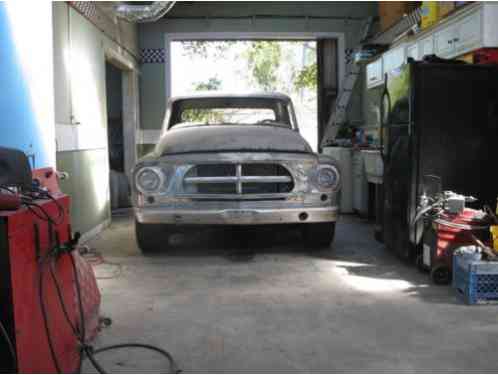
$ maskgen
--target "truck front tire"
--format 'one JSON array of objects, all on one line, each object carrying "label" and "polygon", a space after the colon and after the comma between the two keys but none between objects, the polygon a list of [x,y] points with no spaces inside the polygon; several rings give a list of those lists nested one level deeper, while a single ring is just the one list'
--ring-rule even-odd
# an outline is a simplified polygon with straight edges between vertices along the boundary
[{"label": "truck front tire", "polygon": [[168,225],[160,224],[143,224],[135,220],[135,231],[137,244],[144,255],[148,255],[160,253],[160,252],[169,248],[169,237],[171,236],[172,232]]},{"label": "truck front tire", "polygon": [[328,222],[324,223],[316,223],[304,224],[303,233],[303,237],[306,245],[311,247],[315,249],[322,248],[329,248],[332,241],[333,241],[335,234],[335,222]]}]

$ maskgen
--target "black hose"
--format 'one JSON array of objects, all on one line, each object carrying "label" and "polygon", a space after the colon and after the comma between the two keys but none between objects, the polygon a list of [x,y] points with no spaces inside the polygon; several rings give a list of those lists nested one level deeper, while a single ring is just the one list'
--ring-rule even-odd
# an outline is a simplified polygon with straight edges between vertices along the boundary
[{"label": "black hose", "polygon": [[[57,296],[65,319],[70,327],[72,332],[82,347],[81,348],[78,370],[80,372],[84,352],[96,370],[100,373],[107,373],[95,358],[94,355],[102,352],[124,348],[142,348],[152,350],[161,354],[167,358],[170,364],[170,368],[171,372],[178,373],[180,372],[171,354],[161,348],[151,345],[136,343],[128,343],[113,345],[101,348],[94,351],[92,347],[86,344],[86,332],[85,321],[80,282],[75,260],[71,252],[64,252],[69,256],[75,282],[80,325],[80,327],[76,328],[70,318],[66,307],[61,288],[53,267],[53,262],[49,266],[51,276],[55,286]],[[56,354],[50,331],[43,293],[43,270],[44,266],[47,261],[51,262],[58,253],[60,249],[56,248],[50,250],[39,262],[39,267],[38,271],[39,275],[39,301],[43,319],[44,327],[52,360],[57,373],[62,373],[60,364]],[[57,226],[60,224],[64,217],[64,210],[57,200],[47,193],[43,191],[36,191],[41,195],[55,202],[59,210],[59,215],[55,221],[40,205],[28,200],[36,198],[32,196],[27,197],[22,201],[32,213],[39,218]],[[33,207],[35,207],[40,210],[43,216],[38,213]],[[15,353],[12,346],[12,354],[15,359]],[[8,338],[4,331],[2,325],[2,333]]]},{"label": "black hose", "polygon": [[43,319],[45,333],[47,338],[47,342],[49,347],[51,358],[56,369],[57,373],[62,373],[61,369],[60,364],[57,357],[52,340],[48,323],[48,317],[44,301],[43,290],[43,268],[45,261],[45,259],[39,263],[38,275],[39,273],[39,286],[38,293],[39,301]]},{"label": "black hose", "polygon": [[74,277],[76,288],[76,293],[78,305],[78,310],[80,317],[80,332],[81,336],[80,339],[83,344],[87,343],[86,342],[86,328],[85,324],[83,304],[82,305],[81,288],[77,268],[75,262],[74,257],[72,253],[68,253],[68,258],[69,256]]},{"label": "black hose", "polygon": [[17,364],[17,360],[16,351],[15,349],[12,341],[8,334],[8,333],[1,321],[0,322],[0,331],[6,342],[11,356],[12,356],[13,362]]},{"label": "black hose", "polygon": [[[76,292],[81,325],[80,338],[77,334],[78,339],[82,344],[82,350],[86,355],[95,369],[100,373],[104,374],[107,373],[106,371],[95,358],[93,355],[108,351],[125,348],[142,348],[155,351],[167,358],[170,364],[170,371],[173,373],[177,373],[181,372],[178,367],[174,359],[170,353],[158,347],[152,345],[136,343],[128,343],[118,344],[100,348],[95,350],[90,346],[85,344],[86,330],[84,319],[84,314],[81,295],[81,287],[78,276],[77,269],[74,257],[71,253],[67,253],[70,259],[76,286]],[[57,293],[62,304],[64,303],[62,299],[62,293]],[[65,318],[69,321],[69,316],[65,314]]]},{"label": "black hose", "polygon": [[50,269],[49,267],[51,277],[54,283],[59,302],[60,305],[64,315],[66,321],[71,329],[71,330],[75,336],[78,336],[79,333],[78,333],[76,328],[70,318],[65,303],[63,303],[64,300],[59,282],[56,276],[54,271],[53,262],[50,262]]},{"label": "black hose", "polygon": [[[39,205],[33,202],[27,201],[24,199],[22,199],[22,203],[27,207],[29,211],[39,219],[48,222],[52,224],[54,224],[54,222],[45,210]],[[35,207],[41,211],[43,215],[43,216],[39,213],[32,207]]]},{"label": "black hose", "polygon": [[58,215],[56,219],[54,219],[50,218],[54,221],[55,226],[56,225],[62,224],[64,217],[65,214],[64,209],[62,206],[51,194],[44,192],[42,195],[42,197],[48,198],[50,200],[55,204],[58,210]]},{"label": "black hose", "polygon": [[[51,222],[55,226],[62,224],[65,214],[64,209],[60,203],[52,195],[45,191],[40,189],[34,189],[24,194],[22,199],[22,203],[26,205],[30,211],[34,213],[37,217],[43,220]],[[48,199],[52,201],[56,206],[58,210],[57,218],[53,218],[46,212],[44,208],[37,204],[32,201],[38,199]],[[42,211],[45,217],[44,218],[37,214],[30,206],[33,206]],[[37,195],[33,194],[36,193]]]},{"label": "black hose", "polygon": [[108,351],[113,350],[125,348],[141,348],[151,350],[157,352],[161,354],[169,360],[170,366],[170,373],[178,373],[180,372],[173,357],[172,357],[170,353],[158,347],[152,345],[136,343],[124,343],[122,344],[118,344],[100,348],[93,351],[93,354],[97,354]]}]

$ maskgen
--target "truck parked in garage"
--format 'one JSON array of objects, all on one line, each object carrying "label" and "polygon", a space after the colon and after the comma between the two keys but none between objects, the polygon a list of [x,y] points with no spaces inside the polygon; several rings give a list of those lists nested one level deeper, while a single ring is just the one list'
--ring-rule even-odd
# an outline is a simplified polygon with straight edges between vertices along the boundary
[{"label": "truck parked in garage", "polygon": [[154,150],[139,161],[133,171],[133,201],[135,213],[137,243],[145,254],[168,248],[168,237],[189,227],[203,225],[295,225],[302,231],[308,245],[314,247],[328,247],[333,239],[338,212],[337,199],[341,178],[336,161],[328,156],[315,154],[300,134],[292,103],[288,96],[279,94],[226,95],[211,94],[198,96],[172,98],[168,104],[161,137]]}]

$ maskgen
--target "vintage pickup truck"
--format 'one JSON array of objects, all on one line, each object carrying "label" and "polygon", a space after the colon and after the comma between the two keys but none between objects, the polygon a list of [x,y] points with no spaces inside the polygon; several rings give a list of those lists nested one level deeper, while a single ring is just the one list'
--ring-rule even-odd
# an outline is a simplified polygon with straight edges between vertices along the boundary
[{"label": "vintage pickup truck", "polygon": [[133,171],[133,200],[137,243],[143,253],[157,252],[169,248],[168,236],[198,225],[294,225],[302,231],[307,245],[311,247],[328,247],[333,239],[338,212],[337,199],[341,179],[337,163],[329,157],[316,154],[300,134],[292,103],[288,96],[279,94],[224,95],[210,94],[206,95],[172,98],[168,104],[161,137],[154,150],[139,161]]}]

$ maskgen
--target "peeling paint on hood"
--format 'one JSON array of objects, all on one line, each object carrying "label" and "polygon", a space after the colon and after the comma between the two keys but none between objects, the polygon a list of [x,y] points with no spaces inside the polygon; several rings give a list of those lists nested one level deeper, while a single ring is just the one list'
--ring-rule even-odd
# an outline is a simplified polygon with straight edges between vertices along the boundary
[{"label": "peeling paint on hood", "polygon": [[205,152],[231,152],[238,151],[261,152],[288,152],[313,153],[310,146],[298,132],[288,128],[265,125],[228,125],[221,125],[193,126],[172,128],[163,135],[157,145],[154,153],[158,156],[171,154]]}]

